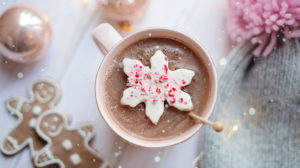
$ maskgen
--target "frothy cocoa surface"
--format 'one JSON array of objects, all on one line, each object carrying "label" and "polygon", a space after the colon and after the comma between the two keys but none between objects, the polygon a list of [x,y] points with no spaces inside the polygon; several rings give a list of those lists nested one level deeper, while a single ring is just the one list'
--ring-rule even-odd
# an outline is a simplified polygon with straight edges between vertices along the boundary
[{"label": "frothy cocoa surface", "polygon": [[186,131],[194,125],[195,121],[187,115],[187,112],[180,111],[173,107],[169,107],[165,101],[165,108],[164,113],[161,117],[157,125],[155,125],[145,116],[145,107],[143,103],[133,108],[128,106],[122,105],[120,103],[123,91],[126,89],[126,83],[127,77],[123,71],[122,59],[127,58],[133,58],[141,61],[146,66],[150,66],[150,58],[157,50],[161,50],[168,57],[169,63],[169,69],[174,70],[180,68],[190,69],[194,71],[195,75],[190,85],[183,88],[184,91],[191,95],[194,108],[192,112],[200,115],[206,104],[210,91],[210,83],[207,69],[203,62],[193,51],[183,44],[174,40],[162,38],[150,38],[136,42],[131,45],[115,58],[114,59],[105,75],[106,80],[105,91],[105,101],[107,108],[111,113],[113,117],[119,125],[122,128],[129,132],[129,133],[144,139],[168,139],[177,136]]}]

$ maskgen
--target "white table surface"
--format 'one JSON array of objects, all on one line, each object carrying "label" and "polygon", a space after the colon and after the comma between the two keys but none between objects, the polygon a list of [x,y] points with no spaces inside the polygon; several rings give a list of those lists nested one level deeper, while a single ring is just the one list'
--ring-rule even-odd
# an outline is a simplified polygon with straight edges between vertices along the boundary
[{"label": "white table surface", "polygon": [[[18,96],[27,97],[27,89],[37,77],[50,76],[56,78],[61,84],[63,95],[58,107],[72,115],[72,125],[88,120],[92,121],[97,125],[96,136],[93,142],[93,147],[112,162],[116,167],[123,168],[185,168],[192,167],[192,163],[201,150],[201,145],[204,135],[201,130],[189,140],[181,144],[172,147],[161,149],[146,149],[132,146],[123,141],[116,135],[111,130],[105,123],[98,112],[96,105],[94,94],[94,82],[96,73],[99,65],[103,58],[103,54],[98,50],[91,37],[91,30],[103,21],[99,11],[97,0],[0,0],[0,13],[12,5],[20,3],[32,4],[42,9],[49,17],[53,26],[54,37],[50,48],[43,59],[36,64],[26,65],[20,65],[9,61],[5,64],[5,59],[0,57],[0,105],[0,129],[0,142],[16,124],[16,118],[12,117],[6,110],[4,104],[5,100],[12,96]],[[226,0],[152,0],[148,9],[143,18],[136,22],[135,26],[135,30],[139,30],[146,27],[165,27],[183,31],[199,41],[206,48],[216,64],[218,74],[223,70],[219,60],[227,55],[231,47],[226,33],[225,24]],[[6,157],[0,154],[0,167],[9,168],[32,167],[28,148],[16,155],[11,157]],[[17,77],[17,72],[21,72],[25,75],[22,79]],[[154,161],[154,157],[160,157],[159,163]]]}]

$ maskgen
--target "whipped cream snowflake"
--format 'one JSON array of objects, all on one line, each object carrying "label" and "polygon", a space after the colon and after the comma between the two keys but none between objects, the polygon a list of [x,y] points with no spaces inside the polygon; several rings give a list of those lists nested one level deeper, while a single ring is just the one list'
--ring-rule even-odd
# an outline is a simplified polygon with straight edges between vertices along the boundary
[{"label": "whipped cream snowflake", "polygon": [[152,123],[157,124],[160,118],[164,111],[164,105],[165,99],[169,105],[174,107],[182,111],[188,111],[192,110],[193,106],[190,95],[181,90],[181,88],[190,84],[192,79],[195,74],[194,71],[189,70],[185,69],[179,69],[172,71],[168,69],[168,59],[162,51],[158,50],[150,59],[151,69],[147,66],[144,66],[140,61],[133,59],[126,58],[123,60],[124,70],[125,73],[128,77],[128,84],[129,88],[125,89],[122,96],[121,100],[121,104],[128,105],[134,107],[143,102],[145,103],[146,115],[151,121]]}]

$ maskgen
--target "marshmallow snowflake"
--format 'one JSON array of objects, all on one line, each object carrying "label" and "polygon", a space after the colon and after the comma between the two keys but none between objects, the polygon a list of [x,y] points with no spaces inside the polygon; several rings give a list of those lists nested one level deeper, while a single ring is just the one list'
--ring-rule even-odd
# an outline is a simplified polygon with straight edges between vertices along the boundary
[{"label": "marshmallow snowflake", "polygon": [[181,90],[184,86],[190,85],[192,79],[195,74],[194,71],[189,70],[185,69],[178,69],[174,71],[169,70],[168,65],[168,59],[162,51],[158,50],[150,59],[151,69],[147,66],[144,66],[140,61],[133,59],[126,58],[123,60],[124,70],[125,73],[128,77],[128,84],[129,88],[125,89],[122,96],[121,100],[121,104],[130,106],[134,107],[143,102],[145,103],[146,112],[146,116],[150,119],[152,123],[157,124],[160,118],[164,111],[164,105],[165,99],[169,105],[174,107],[182,111],[188,111],[192,110],[193,106],[190,95]]}]

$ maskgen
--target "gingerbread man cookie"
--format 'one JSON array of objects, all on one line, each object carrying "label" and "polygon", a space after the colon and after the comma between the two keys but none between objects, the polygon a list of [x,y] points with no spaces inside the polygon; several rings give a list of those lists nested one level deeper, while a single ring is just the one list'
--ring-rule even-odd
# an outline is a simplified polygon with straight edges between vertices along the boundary
[{"label": "gingerbread man cookie", "polygon": [[9,155],[14,155],[28,145],[31,150],[32,157],[34,157],[35,153],[46,145],[46,142],[41,139],[36,133],[35,128],[37,122],[37,118],[43,113],[48,110],[53,108],[58,101],[61,95],[61,90],[57,82],[52,79],[48,78],[46,79],[40,79],[33,83],[33,84],[29,91],[30,96],[29,100],[23,98],[15,97],[10,99],[6,101],[6,105],[9,112],[14,115],[18,118],[18,123],[16,127],[6,136],[1,146],[1,150],[4,154]]},{"label": "gingerbread man cookie", "polygon": [[90,140],[95,136],[94,127],[91,123],[81,124],[74,128],[69,128],[67,125],[67,118],[60,113],[54,111],[50,111],[41,115],[37,122],[36,129],[39,136],[47,142],[47,146],[45,147],[36,154],[35,161],[35,165],[40,166],[46,166],[52,164],[58,164],[62,168],[112,168],[108,162],[101,158],[89,145]]}]

